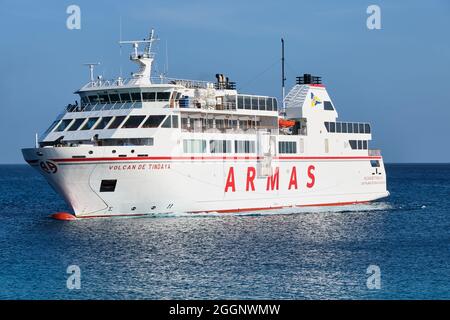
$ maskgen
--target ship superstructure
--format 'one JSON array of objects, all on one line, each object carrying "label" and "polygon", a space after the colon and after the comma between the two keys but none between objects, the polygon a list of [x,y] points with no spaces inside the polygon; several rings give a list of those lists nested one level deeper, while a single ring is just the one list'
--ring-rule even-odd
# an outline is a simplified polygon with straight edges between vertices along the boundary
[{"label": "ship superstructure", "polygon": [[[151,48],[155,38],[152,31],[147,40],[126,42],[134,46],[130,58],[140,69],[129,79],[104,80],[100,77],[94,79],[92,72],[90,81],[77,91],[81,102],[69,105],[40,138],[35,148],[22,149],[25,160],[39,171],[72,208],[77,217],[128,215],[140,215],[177,212],[232,212],[302,206],[341,205],[372,201],[387,196],[385,171],[380,151],[368,149],[373,134],[369,123],[337,121],[338,113],[320,78],[306,74],[297,78],[297,84],[286,94],[282,108],[275,97],[239,93],[235,84],[222,74],[217,74],[214,82],[188,80],[162,77],[150,78],[154,54]],[[140,44],[146,45],[143,53],[138,50]]]}]

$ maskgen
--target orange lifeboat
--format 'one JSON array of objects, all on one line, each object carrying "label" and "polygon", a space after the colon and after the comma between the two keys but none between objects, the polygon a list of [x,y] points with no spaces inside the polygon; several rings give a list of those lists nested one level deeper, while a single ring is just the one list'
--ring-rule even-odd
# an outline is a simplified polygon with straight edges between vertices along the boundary
[{"label": "orange lifeboat", "polygon": [[280,118],[279,121],[279,127],[282,128],[286,128],[293,127],[295,125],[295,121],[291,120],[284,119]]}]

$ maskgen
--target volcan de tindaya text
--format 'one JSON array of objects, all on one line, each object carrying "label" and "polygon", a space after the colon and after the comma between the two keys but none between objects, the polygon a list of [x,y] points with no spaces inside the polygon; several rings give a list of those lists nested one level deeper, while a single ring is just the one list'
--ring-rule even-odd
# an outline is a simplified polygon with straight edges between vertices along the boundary
[{"label": "volcan de tindaya text", "polygon": [[[372,133],[370,123],[337,121],[338,113],[320,78],[306,74],[297,78],[296,84],[288,93],[280,105],[274,97],[241,93],[236,90],[236,85],[222,74],[216,74],[216,79],[211,82],[150,76],[155,55],[151,48],[155,39],[153,30],[147,40],[129,41],[134,49],[129,59],[140,67],[129,79],[106,80],[101,77],[94,78],[92,63],[90,81],[75,93],[79,95],[80,103],[69,104],[45,132],[36,141],[36,147],[22,150],[25,161],[38,170],[71,207],[76,218],[165,214],[177,212],[198,213],[223,213],[309,206],[347,205],[376,200],[388,196],[385,169],[380,151],[369,149]],[[145,47],[142,52],[138,50],[141,43]]]}]

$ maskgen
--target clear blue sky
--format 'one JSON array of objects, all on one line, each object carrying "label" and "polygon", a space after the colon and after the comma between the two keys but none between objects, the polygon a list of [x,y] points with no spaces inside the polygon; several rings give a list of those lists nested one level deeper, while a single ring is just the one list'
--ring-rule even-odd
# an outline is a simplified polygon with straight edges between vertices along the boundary
[{"label": "clear blue sky", "polygon": [[[371,121],[375,138],[370,147],[382,148],[386,162],[450,162],[450,3],[446,0],[414,1],[231,1],[43,1],[1,0],[0,21],[0,109],[1,163],[23,163],[20,148],[34,145],[34,132],[43,132],[65,105],[77,99],[72,93],[88,80],[88,70],[81,63],[97,61],[103,63],[97,70],[106,78],[116,77],[122,68],[124,77],[135,69],[128,59],[129,47],[119,49],[119,22],[122,17],[122,38],[144,38],[153,26],[161,40],[158,45],[159,59],[157,66],[161,71],[164,67],[166,41],[168,46],[169,76],[208,80],[218,72],[227,74],[245,92],[280,96],[280,36],[286,40],[286,68],[289,88],[297,76],[305,72],[321,75],[338,110],[340,121]],[[381,7],[382,30],[368,30],[366,26],[366,7],[374,3]],[[66,25],[66,7],[75,3],[81,7],[81,30],[67,30]]]}]

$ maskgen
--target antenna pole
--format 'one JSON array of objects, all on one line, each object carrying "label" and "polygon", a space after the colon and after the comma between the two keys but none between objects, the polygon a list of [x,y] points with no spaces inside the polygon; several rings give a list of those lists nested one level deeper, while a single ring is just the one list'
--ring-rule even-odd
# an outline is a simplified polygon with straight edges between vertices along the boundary
[{"label": "antenna pole", "polygon": [[90,73],[90,81],[93,82],[94,80],[94,67],[98,65],[100,65],[100,63],[98,62],[96,63],[84,63],[84,65],[89,67]]},{"label": "antenna pole", "polygon": [[285,79],[286,81],[285,74],[285,66],[284,47],[284,40],[285,39],[281,38],[282,50],[282,56],[281,60],[282,64],[282,98],[283,114],[285,114]]}]

